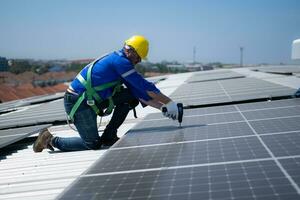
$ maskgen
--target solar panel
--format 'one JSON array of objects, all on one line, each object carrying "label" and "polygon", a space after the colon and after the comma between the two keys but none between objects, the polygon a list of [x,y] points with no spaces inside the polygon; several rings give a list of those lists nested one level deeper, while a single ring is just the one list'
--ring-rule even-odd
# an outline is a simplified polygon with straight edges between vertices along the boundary
[{"label": "solar panel", "polygon": [[266,109],[270,108],[274,111],[272,108],[276,108],[275,109],[283,107],[285,108],[290,107],[297,109],[300,105],[299,104],[299,99],[287,99],[285,100],[269,101],[254,103],[240,104],[236,106],[242,111],[253,110],[262,109]]},{"label": "solar panel", "polygon": [[61,195],[59,199],[91,199],[95,198],[114,199],[195,199],[203,198],[210,199],[299,199],[300,167],[300,118],[298,109],[300,105],[300,99],[285,100],[206,108],[186,110],[186,114],[181,129],[176,123],[169,120],[164,120],[160,114],[149,115],[145,120],[131,130],[100,159],[88,170],[69,188]]},{"label": "solar panel", "polygon": [[265,66],[253,69],[256,71],[266,72],[271,73],[277,74],[292,75],[294,73],[300,73],[300,66],[294,65],[295,66],[292,65],[288,66]]},{"label": "solar panel", "polygon": [[196,73],[190,78],[189,79],[187,82],[191,83],[192,82],[199,82],[212,81],[228,79],[242,78],[246,76],[244,76],[238,73],[231,71],[224,71],[221,73],[198,73],[198,74]]},{"label": "solar panel", "polygon": [[187,106],[206,105],[228,102],[234,102],[247,100],[260,99],[271,99],[274,97],[287,96],[291,96],[296,90],[291,88],[268,82],[263,80],[252,78],[242,78],[238,79],[232,79],[216,81],[193,83],[185,84],[178,88],[171,96],[175,101],[182,102]]},{"label": "solar panel", "polygon": [[285,168],[288,173],[296,183],[299,187],[300,183],[300,158],[298,157],[296,157],[294,158],[280,159],[280,162],[284,168]]},{"label": "solar panel", "polygon": [[[252,162],[224,164],[194,167],[156,170],[152,171],[130,173],[114,174],[106,175],[84,176],[80,179],[67,191],[58,199],[179,199],[177,200],[187,199],[195,200],[202,199],[297,199],[300,197],[283,174],[273,161],[260,161],[256,162]],[[298,173],[300,167],[298,165]]]},{"label": "solar panel", "polygon": [[[243,120],[242,116],[237,112],[233,112],[231,113],[217,113],[213,114],[197,115],[196,113],[193,115],[186,115],[184,116],[186,119],[184,124],[186,128],[187,128],[194,125],[202,126],[215,123],[231,122],[235,121],[239,121]],[[164,117],[159,117],[159,118],[151,120],[152,119],[146,120],[142,123],[139,124],[132,130],[137,129],[141,129],[150,128],[150,129],[155,127],[158,128],[168,127],[173,126],[178,127],[178,122],[174,121],[172,121]]]},{"label": "solar panel", "polygon": [[34,126],[19,128],[10,129],[4,130],[0,130],[0,148],[2,148],[13,143],[21,140],[27,137],[32,134],[36,133],[51,126],[50,124],[46,124],[44,125]]},{"label": "solar panel", "polygon": [[253,132],[245,122],[239,122],[237,123],[218,124],[204,125],[198,125],[184,126],[183,129],[178,129],[178,127],[162,127],[163,130],[161,131],[157,128],[153,128],[153,130],[150,128],[143,131],[143,129],[136,129],[131,131],[126,135],[126,139],[124,141],[123,139],[112,148],[124,147],[149,145],[150,144],[158,144],[179,142],[201,140],[205,140],[210,139],[232,137],[253,135]]},{"label": "solar panel", "polygon": [[268,119],[252,121],[249,122],[258,134],[275,133],[285,132],[296,131],[300,130],[300,117],[288,117],[288,118]]},{"label": "solar panel", "polygon": [[274,155],[278,157],[283,156],[290,156],[299,155],[300,151],[300,133],[298,130],[297,132],[282,134],[278,134],[266,135],[262,136],[262,139],[274,154]]},{"label": "solar panel", "polygon": [[115,149],[110,151],[110,153],[105,156],[95,164],[95,167],[87,171],[87,174],[122,171],[147,169],[150,168],[158,168],[176,166],[180,166],[211,163],[224,162],[255,159],[262,158],[268,158],[269,156],[267,152],[258,140],[254,137],[240,137],[242,138],[231,139],[215,140],[195,142],[171,144],[125,149]]},{"label": "solar panel", "polygon": [[5,111],[8,110],[17,108],[23,106],[40,103],[54,100],[59,99],[63,97],[64,93],[54,93],[56,94],[48,95],[43,95],[31,97],[19,100],[12,101],[8,102],[0,103],[0,113]]},{"label": "solar panel", "polygon": [[52,123],[58,121],[66,121],[66,115],[64,110],[63,101],[62,99],[54,101],[34,106],[29,108],[25,108],[16,112],[12,112],[5,115],[0,115],[0,129],[4,129],[14,127],[23,126],[34,125],[42,123]]},{"label": "solar panel", "polygon": [[270,118],[277,118],[291,116],[300,116],[300,106],[295,107],[293,106],[290,106],[286,107],[279,107],[272,109],[270,109],[246,111],[243,112],[245,116],[248,120],[252,120]]}]

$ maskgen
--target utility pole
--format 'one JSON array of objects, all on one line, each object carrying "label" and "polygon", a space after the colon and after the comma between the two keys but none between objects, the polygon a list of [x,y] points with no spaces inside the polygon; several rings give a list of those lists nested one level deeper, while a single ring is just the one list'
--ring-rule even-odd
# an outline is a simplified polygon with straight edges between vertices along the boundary
[{"label": "utility pole", "polygon": [[243,53],[244,47],[240,47],[240,67],[243,67]]},{"label": "utility pole", "polygon": [[196,46],[194,46],[193,49],[193,64],[195,64],[196,60],[195,61],[196,55]]}]

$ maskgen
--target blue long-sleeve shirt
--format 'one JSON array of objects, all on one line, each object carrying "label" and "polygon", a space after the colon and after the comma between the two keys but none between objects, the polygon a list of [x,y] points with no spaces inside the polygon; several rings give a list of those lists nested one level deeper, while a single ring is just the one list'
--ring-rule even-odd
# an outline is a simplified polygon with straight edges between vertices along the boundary
[{"label": "blue long-sleeve shirt", "polygon": [[[127,88],[129,88],[132,94],[138,99],[142,99],[146,101],[151,99],[147,93],[147,91],[151,91],[156,93],[160,93],[160,90],[152,83],[143,78],[135,69],[133,65],[127,58],[122,50],[115,52],[111,53],[103,57],[95,63],[91,73],[92,87],[95,87],[105,83],[116,81],[118,80],[125,84]],[[71,82],[71,87],[76,93],[80,94],[84,92],[85,88],[80,82],[77,77]],[[112,95],[113,89],[109,88],[102,91],[97,92],[101,97],[102,99],[106,99]],[[87,73],[89,65],[88,65],[84,68],[83,68],[79,74],[86,80],[87,78]]]}]

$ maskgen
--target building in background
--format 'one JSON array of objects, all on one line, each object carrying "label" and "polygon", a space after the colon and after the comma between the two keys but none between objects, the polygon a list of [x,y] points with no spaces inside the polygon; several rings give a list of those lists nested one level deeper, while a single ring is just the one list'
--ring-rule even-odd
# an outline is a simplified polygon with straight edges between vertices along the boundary
[{"label": "building in background", "polygon": [[4,57],[0,57],[0,71],[8,71],[8,60]]}]

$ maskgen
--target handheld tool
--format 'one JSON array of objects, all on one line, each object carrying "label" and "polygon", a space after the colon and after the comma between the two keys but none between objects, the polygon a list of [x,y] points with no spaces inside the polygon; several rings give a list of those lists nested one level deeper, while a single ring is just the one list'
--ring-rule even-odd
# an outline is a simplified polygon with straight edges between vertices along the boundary
[{"label": "handheld tool", "polygon": [[182,126],[181,125],[183,118],[183,104],[182,103],[178,103],[177,105],[178,109],[178,118],[179,126],[181,129]]},{"label": "handheld tool", "polygon": [[[181,128],[182,126],[181,125],[183,118],[183,104],[181,103],[177,103],[178,111],[178,119],[177,119],[179,123],[179,127]],[[162,112],[166,113],[167,112],[167,108],[165,107],[163,107],[162,110]]]}]

